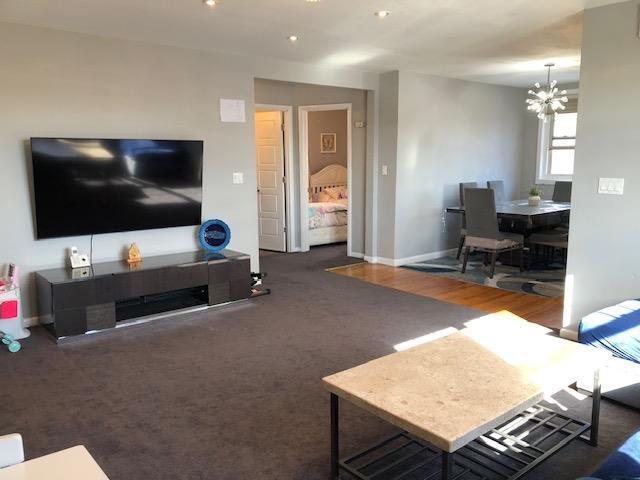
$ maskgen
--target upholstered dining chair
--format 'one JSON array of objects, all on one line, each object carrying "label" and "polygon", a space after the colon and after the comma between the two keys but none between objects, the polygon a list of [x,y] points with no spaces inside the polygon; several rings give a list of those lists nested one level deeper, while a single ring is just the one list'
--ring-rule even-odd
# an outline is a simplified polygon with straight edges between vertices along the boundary
[{"label": "upholstered dining chair", "polygon": [[[464,183],[459,183],[459,198],[460,206],[465,206],[465,197],[464,193],[466,188],[477,188],[478,185],[477,182],[468,182]],[[461,225],[459,244],[456,258],[459,259],[461,255],[464,244],[466,233],[466,223],[465,216],[463,213],[462,218],[462,227]]]},{"label": "upholstered dining chair", "polygon": [[[532,233],[526,240],[532,254],[533,262],[537,261],[540,249],[542,249],[544,264],[555,261],[556,252],[560,251],[562,260],[566,263],[566,255],[568,248],[569,219],[568,214],[561,224],[552,229],[544,230]],[[571,202],[572,182],[566,181],[556,181],[554,186],[552,198],[553,202],[567,203]]]},{"label": "upholstered dining chair", "polygon": [[491,254],[491,262],[489,278],[493,278],[495,271],[495,265],[498,253],[521,250],[520,261],[520,269],[524,269],[524,256],[522,252],[524,245],[524,239],[523,235],[500,231],[499,229],[494,191],[488,188],[467,188],[465,191],[466,233],[464,248],[464,259],[461,273],[465,273],[471,249]]},{"label": "upholstered dining chair", "polygon": [[566,260],[568,248],[568,242],[569,236],[568,231],[558,230],[547,230],[534,233],[527,237],[526,242],[529,246],[533,263],[537,262],[540,248],[542,249],[544,264],[553,263],[556,257],[556,252],[560,252],[561,256],[562,262],[566,264]]},{"label": "upholstered dining chair", "polygon": [[[572,182],[568,181],[556,181],[554,187],[552,198],[553,202],[566,203],[571,203],[572,186]],[[570,219],[568,212],[562,216],[562,222],[553,230],[558,232],[568,233],[569,229],[569,223]]]},{"label": "upholstered dining chair", "polygon": [[554,187],[552,198],[553,202],[567,203],[571,202],[572,182],[568,181],[556,181]]},{"label": "upholstered dining chair", "polygon": [[500,180],[487,181],[487,188],[492,189],[495,193],[495,200],[498,205],[506,200],[505,196],[504,185],[504,181]]}]

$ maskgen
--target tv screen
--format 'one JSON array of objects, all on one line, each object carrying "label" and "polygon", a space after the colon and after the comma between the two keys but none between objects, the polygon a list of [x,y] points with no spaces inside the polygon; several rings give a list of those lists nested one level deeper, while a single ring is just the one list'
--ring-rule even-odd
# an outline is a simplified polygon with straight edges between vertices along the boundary
[{"label": "tv screen", "polygon": [[31,138],[37,239],[196,225],[201,223],[202,173],[203,141],[164,140]]}]

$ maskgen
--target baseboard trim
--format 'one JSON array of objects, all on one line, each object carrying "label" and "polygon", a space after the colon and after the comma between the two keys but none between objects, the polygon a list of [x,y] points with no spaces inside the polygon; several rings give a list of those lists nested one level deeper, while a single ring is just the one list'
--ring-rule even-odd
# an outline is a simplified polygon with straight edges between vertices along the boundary
[{"label": "baseboard trim", "polygon": [[575,330],[570,328],[561,328],[560,331],[560,337],[565,339],[570,340],[577,342],[579,341],[579,335],[578,331]]},{"label": "baseboard trim", "polygon": [[352,252],[347,255],[350,257],[352,257],[361,259],[365,258],[365,255],[362,253],[356,252]]},{"label": "baseboard trim", "polygon": [[448,255],[457,251],[456,249],[447,249],[449,250],[438,251],[404,258],[394,259],[383,257],[364,256],[364,260],[370,263],[377,263],[389,266],[397,267],[413,263],[421,262],[436,259]]},{"label": "baseboard trim", "polygon": [[23,318],[23,326],[26,328],[38,326],[40,325],[39,316],[31,316],[33,317],[29,317]]}]

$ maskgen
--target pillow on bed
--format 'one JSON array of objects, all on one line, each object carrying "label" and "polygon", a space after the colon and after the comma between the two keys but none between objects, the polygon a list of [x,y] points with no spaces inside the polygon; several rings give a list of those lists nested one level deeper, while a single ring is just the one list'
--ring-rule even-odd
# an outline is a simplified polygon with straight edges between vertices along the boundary
[{"label": "pillow on bed", "polygon": [[333,200],[344,198],[348,198],[347,195],[347,189],[344,185],[339,187],[332,187],[324,189],[323,192],[326,192]]},{"label": "pillow on bed", "polygon": [[327,190],[322,190],[324,191],[320,191],[317,195],[316,202],[331,202],[335,200],[335,198],[330,195],[330,194],[325,191]]}]

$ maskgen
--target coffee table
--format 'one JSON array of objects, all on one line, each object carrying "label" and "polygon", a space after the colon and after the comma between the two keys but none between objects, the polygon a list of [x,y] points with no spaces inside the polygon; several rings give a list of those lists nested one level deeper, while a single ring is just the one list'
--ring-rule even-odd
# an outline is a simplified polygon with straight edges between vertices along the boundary
[{"label": "coffee table", "polygon": [[[609,354],[574,342],[522,328],[522,321],[511,328],[496,328],[495,316],[487,325],[477,321],[474,326],[324,378],[323,382],[331,396],[331,479],[336,480],[342,471],[362,480],[387,478],[402,479],[518,479],[576,438],[581,438],[597,446],[600,403],[599,369],[609,358]],[[344,459],[339,459],[339,397],[402,429],[402,433]],[[577,419],[539,404],[544,398],[573,384],[586,371],[594,372],[591,421]]]}]

